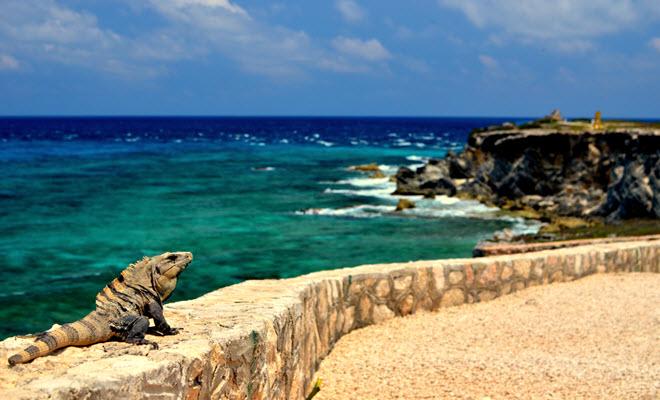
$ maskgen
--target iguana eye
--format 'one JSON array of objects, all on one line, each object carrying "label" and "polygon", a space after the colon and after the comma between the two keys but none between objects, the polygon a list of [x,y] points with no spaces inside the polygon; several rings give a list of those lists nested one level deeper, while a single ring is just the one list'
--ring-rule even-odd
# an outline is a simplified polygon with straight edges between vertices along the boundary
[{"label": "iguana eye", "polygon": [[168,260],[172,261],[176,261],[177,257],[175,254],[172,254],[168,256],[167,259]]}]

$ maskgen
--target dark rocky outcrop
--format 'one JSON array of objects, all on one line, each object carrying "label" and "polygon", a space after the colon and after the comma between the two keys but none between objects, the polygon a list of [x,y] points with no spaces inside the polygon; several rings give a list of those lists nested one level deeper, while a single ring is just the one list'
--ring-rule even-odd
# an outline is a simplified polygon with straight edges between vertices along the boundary
[{"label": "dark rocky outcrop", "polygon": [[401,195],[445,195],[476,199],[486,203],[513,210],[525,210],[542,217],[564,216],[586,218],[604,218],[608,221],[635,218],[660,218],[660,127],[613,128],[597,132],[573,123],[559,121],[560,116],[555,114],[533,123],[542,128],[525,129],[505,127],[501,129],[489,128],[471,133],[465,150],[460,154],[449,153],[443,160],[433,160],[414,171],[404,167],[396,175],[397,189],[395,193]]},{"label": "dark rocky outcrop", "polygon": [[415,195],[447,195],[452,196],[456,194],[456,185],[450,177],[450,171],[445,160],[438,160],[432,159],[425,165],[414,171],[406,167],[400,168],[396,175],[397,188],[394,194]]},{"label": "dark rocky outcrop", "polygon": [[398,211],[396,212],[402,211],[406,209],[410,209],[415,208],[415,203],[409,200],[405,199],[400,199],[397,204],[395,211]]}]

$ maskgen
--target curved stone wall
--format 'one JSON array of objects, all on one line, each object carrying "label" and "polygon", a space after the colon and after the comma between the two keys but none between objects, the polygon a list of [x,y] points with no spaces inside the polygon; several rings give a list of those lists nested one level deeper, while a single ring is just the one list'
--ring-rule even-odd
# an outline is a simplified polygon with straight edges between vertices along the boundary
[{"label": "curved stone wall", "polygon": [[521,243],[493,242],[483,242],[478,244],[473,251],[473,256],[478,257],[515,254],[520,253],[526,253],[536,251],[550,250],[594,244],[601,244],[621,242],[660,240],[660,235],[646,235],[648,236],[630,237],[611,237],[592,239],[586,239],[568,240],[548,242]]},{"label": "curved stone wall", "polygon": [[[250,281],[215,291],[194,300],[170,304],[166,308],[166,315],[173,325],[184,328],[183,334],[158,339],[160,351],[121,343],[107,343],[84,348],[70,348],[11,369],[4,365],[0,367],[0,398],[49,398],[258,399],[304,399],[311,388],[313,376],[319,364],[340,337],[354,329],[418,311],[488,300],[531,286],[573,280],[593,273],[614,272],[660,272],[660,241],[637,241],[621,243],[610,243],[531,253],[491,257],[374,265],[320,272],[285,280]],[[29,343],[27,339],[11,338],[0,343],[0,358]]]}]

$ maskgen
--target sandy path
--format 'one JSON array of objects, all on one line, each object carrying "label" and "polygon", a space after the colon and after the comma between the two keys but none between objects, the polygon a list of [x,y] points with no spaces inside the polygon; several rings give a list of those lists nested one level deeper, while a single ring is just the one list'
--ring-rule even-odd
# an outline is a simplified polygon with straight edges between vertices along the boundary
[{"label": "sandy path", "polygon": [[383,324],[355,331],[342,338],[322,364],[317,376],[323,380],[322,390],[313,400],[330,399],[535,399],[660,399],[660,274],[629,273],[618,275],[596,275],[573,282],[531,288],[489,302],[444,309],[439,312],[421,314],[390,320]]}]

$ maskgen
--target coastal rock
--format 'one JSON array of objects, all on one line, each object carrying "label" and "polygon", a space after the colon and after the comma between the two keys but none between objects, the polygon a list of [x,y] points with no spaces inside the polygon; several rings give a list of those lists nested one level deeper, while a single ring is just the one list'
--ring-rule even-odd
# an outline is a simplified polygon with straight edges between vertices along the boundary
[{"label": "coastal rock", "polygon": [[557,110],[545,118],[523,125],[528,129],[492,128],[476,130],[469,136],[467,146],[461,154],[448,153],[444,160],[433,160],[414,171],[408,168],[401,168],[396,175],[397,188],[394,194],[409,195],[445,195],[478,200],[486,204],[521,212],[525,217],[552,219],[559,217],[605,218],[609,221],[636,218],[660,218],[660,130],[654,127],[613,129],[594,132],[587,126],[581,131],[563,120]]},{"label": "coastal rock", "polygon": [[452,196],[456,194],[456,186],[450,177],[448,164],[443,160],[430,160],[428,164],[413,171],[406,167],[401,167],[395,176],[396,178],[397,188],[394,194],[405,195],[423,195],[427,196],[434,195],[447,195]]},{"label": "coastal rock", "polygon": [[404,210],[406,209],[410,209],[415,208],[415,203],[409,200],[405,199],[400,199],[397,204],[395,211],[399,212]]},{"label": "coastal rock", "polygon": [[660,170],[660,161],[656,161],[652,171],[646,172],[645,167],[642,163],[636,161],[632,162],[625,166],[620,166],[615,168],[612,173],[612,178],[613,182],[608,188],[606,201],[598,212],[603,215],[607,215],[609,219],[644,218],[660,218],[660,214],[657,206],[660,191],[658,189],[658,177]]},{"label": "coastal rock", "polygon": [[465,179],[470,177],[470,172],[471,166],[469,160],[459,157],[453,152],[449,151],[446,158],[448,164],[449,172],[449,176],[453,179]]},{"label": "coastal rock", "polygon": [[354,171],[367,172],[382,172],[380,169],[379,165],[375,163],[372,163],[368,164],[351,166],[347,169]]}]

